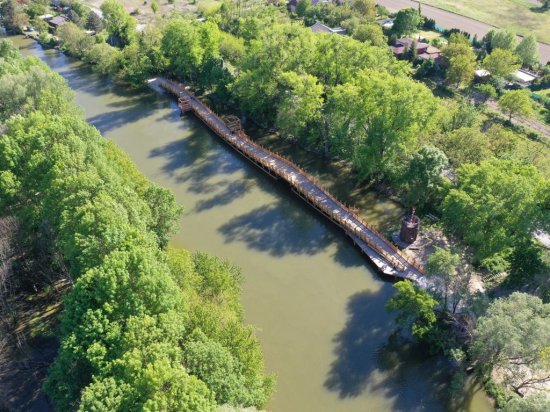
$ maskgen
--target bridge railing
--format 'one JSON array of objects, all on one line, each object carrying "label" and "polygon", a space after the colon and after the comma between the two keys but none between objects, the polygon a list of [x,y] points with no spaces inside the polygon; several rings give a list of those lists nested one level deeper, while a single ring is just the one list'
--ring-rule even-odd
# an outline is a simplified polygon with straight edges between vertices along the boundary
[{"label": "bridge railing", "polygon": [[[383,257],[400,271],[405,271],[408,264],[423,274],[424,268],[416,259],[412,259],[402,253],[397,247],[387,240],[378,230],[351,211],[350,206],[346,205],[330,192],[322,187],[315,178],[288,159],[253,141],[242,130],[235,133],[231,132],[225,122],[220,118],[205,104],[198,99],[185,85],[167,81],[161,81],[160,86],[180,98],[186,96],[195,114],[217,134],[232,145],[237,147],[248,156],[266,168],[274,171],[303,195],[310,202],[319,207],[341,226],[352,233]],[[378,245],[368,234],[357,225],[353,225],[341,215],[336,213],[331,209],[324,208],[309,192],[305,190],[293,180],[291,175],[285,171],[280,169],[274,170],[266,158],[259,155],[249,147],[260,147],[267,156],[279,160],[314,184],[320,191],[350,215],[351,219],[366,228],[393,251],[395,255],[389,253]],[[242,142],[239,138],[245,141],[248,145]]]}]

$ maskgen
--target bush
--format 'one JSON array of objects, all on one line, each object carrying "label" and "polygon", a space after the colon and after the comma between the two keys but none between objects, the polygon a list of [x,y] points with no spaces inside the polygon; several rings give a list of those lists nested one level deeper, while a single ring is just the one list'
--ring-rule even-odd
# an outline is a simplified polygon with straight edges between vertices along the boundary
[{"label": "bush", "polygon": [[433,19],[424,17],[423,29],[424,28],[427,30],[435,30],[436,26],[436,21]]}]

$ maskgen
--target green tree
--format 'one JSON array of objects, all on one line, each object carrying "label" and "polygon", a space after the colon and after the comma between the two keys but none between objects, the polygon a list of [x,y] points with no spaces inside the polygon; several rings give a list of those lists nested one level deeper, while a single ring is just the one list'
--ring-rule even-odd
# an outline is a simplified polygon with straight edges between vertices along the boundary
[{"label": "green tree", "polygon": [[448,160],[445,154],[438,148],[431,146],[422,146],[413,156],[403,177],[406,194],[406,200],[408,205],[417,205],[421,207],[433,206],[442,200],[436,198],[440,187],[443,181],[442,174],[443,170],[448,166]]},{"label": "green tree", "polygon": [[128,14],[121,3],[116,0],[105,0],[101,5],[101,10],[103,14],[103,21],[109,36],[109,42],[113,45],[120,47],[125,47],[136,37],[136,22],[134,18]]},{"label": "green tree", "polygon": [[88,16],[85,26],[86,29],[94,31],[98,34],[102,29],[103,31],[103,24],[102,20],[96,12],[92,11],[91,11]]},{"label": "green tree", "polygon": [[545,357],[550,349],[550,305],[543,303],[539,298],[525,293],[516,292],[508,297],[498,299],[490,305],[485,315],[479,319],[474,333],[474,340],[470,352],[473,360],[478,363],[478,367],[484,374],[490,374],[493,370],[498,369],[499,379],[507,387],[522,396],[525,389],[550,381],[550,369]]},{"label": "green tree", "polygon": [[512,52],[516,49],[517,41],[516,34],[508,29],[500,29],[493,32],[491,39],[491,45],[492,49],[501,49],[506,50]]},{"label": "green tree", "polygon": [[215,24],[209,22],[202,24],[195,21],[185,20],[178,18],[174,18],[167,24],[162,40],[161,49],[164,55],[169,60],[169,67],[173,73],[177,76],[185,79],[200,80],[202,67],[209,61],[219,59],[219,47],[220,35],[219,30]]},{"label": "green tree", "polygon": [[416,287],[410,281],[406,280],[395,283],[394,287],[397,291],[395,295],[387,302],[386,309],[390,312],[397,312],[396,322],[411,332],[413,336],[419,339],[426,339],[436,326],[437,319],[434,310],[438,302],[426,292]]},{"label": "green tree", "polygon": [[374,70],[367,70],[357,74],[353,83],[340,86],[333,89],[329,100],[332,135],[340,150],[348,154],[362,179],[379,178],[393,172],[397,161],[408,148],[413,146],[419,131],[429,129],[432,116],[437,106],[432,94],[422,85],[404,77],[396,77]]},{"label": "green tree", "polygon": [[446,74],[446,79],[449,84],[453,84],[457,88],[463,85],[468,86],[473,79],[474,75],[476,57],[469,41],[464,35],[457,33],[453,33],[449,39],[448,45],[443,49],[442,54],[448,63],[448,66]]},{"label": "green tree", "polygon": [[466,56],[471,59],[475,61],[475,55],[472,49],[472,47],[469,41],[463,34],[459,33],[452,33],[449,39],[447,46],[443,47],[442,54],[449,62],[453,58],[460,56]]},{"label": "green tree", "polygon": [[458,275],[458,266],[460,262],[460,256],[446,249],[436,247],[435,251],[430,255],[429,255],[426,267],[426,275],[436,277],[443,282],[444,303],[443,307],[448,311],[448,297],[452,289],[452,285]]},{"label": "green tree", "polygon": [[89,49],[88,49],[84,55],[84,61],[92,65],[92,69],[96,72],[104,76],[116,76],[120,70],[121,56],[122,51],[106,43],[99,43],[94,45]]},{"label": "green tree", "polygon": [[488,101],[486,100],[498,98],[497,97],[498,95],[496,90],[494,86],[490,84],[486,83],[482,83],[475,86],[476,91],[482,96],[483,102],[484,103]]},{"label": "green tree", "polygon": [[80,26],[82,22],[81,21],[81,17],[72,9],[68,12],[67,16],[70,22],[74,23],[75,25]]},{"label": "green tree", "polygon": [[380,25],[376,24],[360,24],[353,33],[352,37],[358,40],[372,45],[378,47],[383,47],[387,45],[387,40],[384,34]]},{"label": "green tree", "polygon": [[520,67],[520,63],[518,57],[511,51],[499,48],[493,50],[491,54],[486,57],[483,62],[483,66],[494,76],[503,78],[509,75]]},{"label": "green tree", "polygon": [[[298,138],[303,136],[307,136],[307,129],[321,120],[321,111],[323,104],[322,95],[324,91],[322,86],[315,77],[310,75],[300,76],[294,72],[287,72],[281,74],[279,81],[281,86],[285,88],[285,94],[279,106],[276,123],[283,134],[292,136]],[[326,152],[327,156],[330,149],[327,143]]]},{"label": "green tree", "polygon": [[351,8],[355,11],[361,15],[361,17],[373,20],[376,16],[375,2],[372,0],[354,0],[351,4]]},{"label": "green tree", "polygon": [[151,9],[155,15],[158,11],[159,11],[160,7],[157,1],[153,0],[151,3]]},{"label": "green tree", "polygon": [[[501,412],[545,412],[550,410],[550,400],[545,393],[539,393],[524,397],[515,396],[511,399],[502,407]],[[545,1],[550,2],[550,0]]]},{"label": "green tree", "polygon": [[507,160],[482,161],[480,165],[466,164],[458,169],[458,187],[450,191],[443,202],[443,218],[447,227],[453,231],[473,247],[476,259],[482,260],[500,253],[504,253],[531,236],[532,231],[541,224],[548,224],[548,218],[545,212],[548,183],[533,166],[528,166]]},{"label": "green tree", "polygon": [[295,12],[296,11],[297,16],[303,17],[307,15],[311,7],[311,2],[308,0],[299,0],[296,6]]},{"label": "green tree", "polygon": [[518,45],[515,50],[516,55],[520,58],[521,61],[524,66],[533,66],[539,63],[539,59],[540,59],[538,43],[534,34],[527,34]]},{"label": "green tree", "polygon": [[494,124],[485,133],[489,142],[489,147],[495,157],[502,158],[507,158],[512,154],[518,143],[518,137],[510,129],[498,124]]},{"label": "green tree", "polygon": [[63,50],[69,54],[81,58],[95,43],[93,38],[87,34],[75,24],[71,22],[68,22],[57,29],[57,35],[61,42]]},{"label": "green tree", "polygon": [[464,55],[460,56],[454,57],[449,61],[449,67],[447,68],[446,77],[447,82],[454,85],[457,89],[462,86],[468,86],[472,81],[474,77],[475,65],[474,60]]},{"label": "green tree", "polygon": [[456,167],[466,163],[474,163],[478,164],[482,161],[490,158],[492,154],[490,150],[490,143],[486,134],[482,133],[477,127],[462,127],[444,136],[440,144],[448,157],[452,165]]},{"label": "green tree", "polygon": [[[65,296],[59,336],[61,342],[59,354],[48,373],[46,391],[59,410],[167,410],[212,411],[217,409],[216,396],[225,397],[236,406],[264,408],[272,390],[273,378],[264,376],[261,349],[252,329],[243,324],[242,308],[239,303],[240,273],[232,264],[203,254],[177,254],[177,259],[160,247],[165,244],[179,211],[170,193],[149,183],[137,170],[125,153],[103,137],[84,120],[65,81],[37,59],[21,57],[16,49],[5,41],[0,41],[0,114],[4,120],[0,145],[0,203],[20,219],[24,231],[34,234],[46,229],[52,238],[47,252],[63,263],[72,280],[72,290]],[[192,346],[191,334],[196,330],[206,336],[205,344]],[[7,100],[3,88],[9,86],[13,97]],[[193,367],[193,375],[184,363],[186,358]],[[118,53],[124,53],[137,44],[133,43]],[[212,392],[227,387],[227,392]]]},{"label": "green tree", "polygon": [[21,28],[29,23],[28,15],[24,11],[22,5],[15,0],[4,0],[0,5],[0,21],[5,28],[7,32],[16,34],[21,32]]},{"label": "green tree", "polygon": [[148,204],[152,214],[152,219],[148,226],[149,229],[156,234],[160,248],[165,248],[172,235],[176,233],[177,229],[177,221],[181,216],[183,209],[177,205],[175,198],[173,193],[166,189],[152,184],[142,195]]},{"label": "green tree", "polygon": [[416,32],[421,23],[422,18],[416,9],[412,8],[400,10],[397,14],[394,21],[393,30],[398,36],[404,36],[409,35]]},{"label": "green tree", "polygon": [[503,94],[500,98],[498,102],[499,106],[504,112],[508,114],[510,123],[513,116],[521,116],[526,117],[530,115],[533,111],[532,107],[532,103],[529,92],[525,90],[512,90]]}]

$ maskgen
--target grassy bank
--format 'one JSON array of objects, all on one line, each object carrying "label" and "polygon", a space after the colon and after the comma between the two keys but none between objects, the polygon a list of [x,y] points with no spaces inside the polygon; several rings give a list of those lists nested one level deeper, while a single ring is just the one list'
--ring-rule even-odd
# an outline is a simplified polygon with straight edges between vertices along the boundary
[{"label": "grassy bank", "polygon": [[509,28],[514,30],[519,34],[535,33],[539,41],[546,43],[550,43],[550,10],[542,10],[539,3],[535,1],[521,0],[487,0],[483,2],[479,2],[475,0],[422,0],[423,3],[456,13],[471,18],[481,21],[494,26]]}]

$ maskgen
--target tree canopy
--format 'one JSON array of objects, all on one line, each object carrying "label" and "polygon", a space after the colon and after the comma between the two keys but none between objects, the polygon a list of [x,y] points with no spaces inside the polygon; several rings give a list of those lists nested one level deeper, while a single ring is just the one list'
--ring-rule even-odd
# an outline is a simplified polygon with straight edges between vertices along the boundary
[{"label": "tree canopy", "polygon": [[548,225],[548,183],[533,166],[528,166],[509,160],[486,160],[477,165],[467,163],[458,169],[459,187],[450,190],[443,203],[443,215],[446,225],[473,247],[476,258],[482,260],[496,254],[507,254],[516,243],[530,237],[533,230],[541,225]]},{"label": "tree canopy", "polygon": [[[508,297],[498,299],[490,305],[485,316],[481,317],[475,330],[471,354],[474,360],[478,361],[481,368],[486,368],[486,374],[498,369],[500,378],[504,384],[518,394],[523,395],[526,389],[550,381],[550,365],[548,361],[550,352],[550,305],[544,303],[538,298],[525,293],[516,292]],[[514,402],[508,406],[509,410],[514,410]]]},{"label": "tree canopy", "polygon": [[172,193],[149,182],[139,173],[126,154],[84,121],[64,80],[36,59],[20,57],[17,51],[5,41],[0,41],[1,85],[17,76],[29,76],[37,81],[23,81],[17,95],[2,101],[0,115],[5,120],[0,147],[0,203],[5,211],[19,216],[29,234],[46,230],[52,234],[51,253],[62,257],[73,280],[72,290],[66,297],[60,327],[61,346],[57,359],[49,370],[46,390],[59,410],[161,410],[214,411],[222,403],[240,407],[265,407],[272,390],[273,379],[264,375],[261,349],[251,327],[244,325],[239,301],[240,277],[238,269],[225,261],[206,255],[165,249],[181,211]]}]

